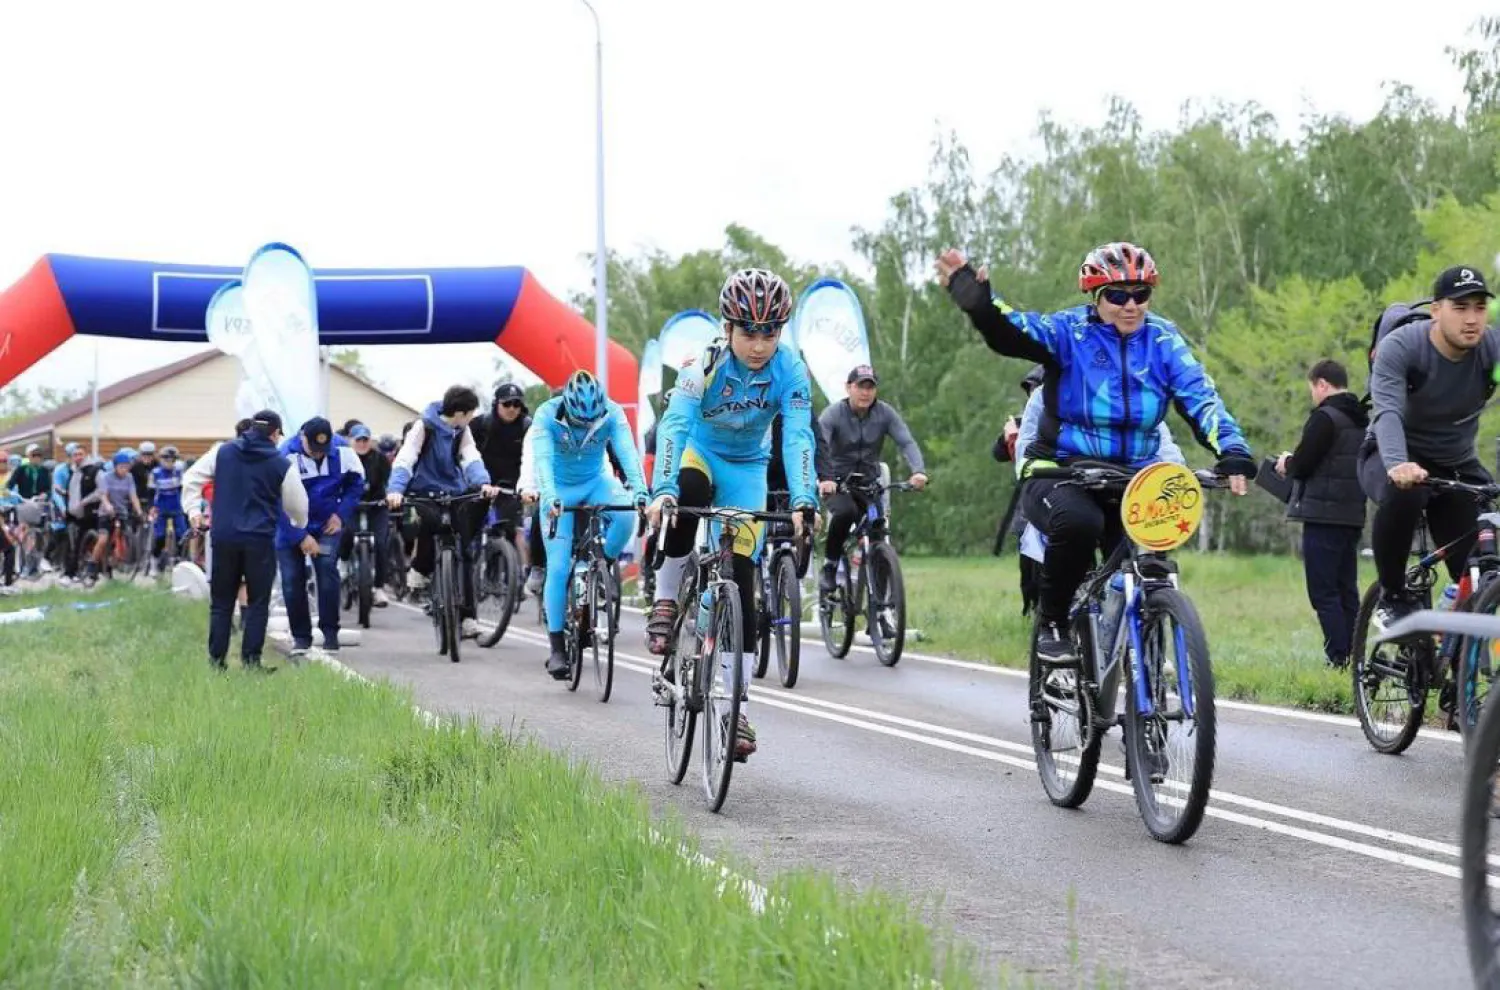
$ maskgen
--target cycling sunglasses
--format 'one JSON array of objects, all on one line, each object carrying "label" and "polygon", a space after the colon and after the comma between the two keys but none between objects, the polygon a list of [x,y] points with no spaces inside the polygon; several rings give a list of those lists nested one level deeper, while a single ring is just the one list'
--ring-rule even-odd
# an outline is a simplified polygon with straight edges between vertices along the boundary
[{"label": "cycling sunglasses", "polygon": [[1140,305],[1146,304],[1152,298],[1153,290],[1152,286],[1143,286],[1132,290],[1112,287],[1107,287],[1100,289],[1098,297],[1116,306],[1123,306],[1132,301]]},{"label": "cycling sunglasses", "polygon": [[732,322],[733,326],[752,336],[774,337],[784,329],[785,322],[762,323],[748,322]]}]

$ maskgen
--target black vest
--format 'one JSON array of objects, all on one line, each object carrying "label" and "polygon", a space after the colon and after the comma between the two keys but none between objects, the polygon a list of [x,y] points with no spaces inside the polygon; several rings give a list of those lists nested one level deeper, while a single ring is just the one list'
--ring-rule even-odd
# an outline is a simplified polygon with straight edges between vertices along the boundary
[{"label": "black vest", "polygon": [[1331,417],[1337,432],[1334,443],[1309,478],[1295,486],[1287,512],[1287,518],[1308,523],[1362,528],[1365,520],[1365,495],[1358,479],[1358,455],[1366,431],[1344,412],[1332,406],[1324,405],[1319,411]]}]

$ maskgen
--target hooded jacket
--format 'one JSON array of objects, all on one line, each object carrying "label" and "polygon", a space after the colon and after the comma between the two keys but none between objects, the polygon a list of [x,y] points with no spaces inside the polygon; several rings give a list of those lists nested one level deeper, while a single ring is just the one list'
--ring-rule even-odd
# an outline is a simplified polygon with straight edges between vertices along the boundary
[{"label": "hooded jacket", "polygon": [[307,452],[300,433],[282,442],[281,452],[289,461],[307,495],[308,513],[305,525],[296,525],[283,514],[280,519],[276,535],[277,547],[289,547],[300,543],[307,534],[321,540],[325,525],[337,514],[345,526],[350,524],[355,507],[365,487],[364,468],[355,452],[344,437],[335,435],[325,456],[319,460]]},{"label": "hooded jacket", "polygon": [[257,430],[249,430],[232,441],[217,444],[187,471],[183,480],[184,504],[191,509],[199,504],[205,484],[212,480],[211,533],[215,544],[240,545],[274,541],[283,512],[295,526],[307,526],[308,498],[297,471],[268,438]]},{"label": "hooded jacket", "polygon": [[394,460],[387,489],[389,493],[403,495],[409,490],[414,493],[441,493],[456,495],[489,483],[491,480],[468,426],[459,431],[443,421],[440,415],[441,403],[433,402],[426,407],[421,419],[412,424]]}]

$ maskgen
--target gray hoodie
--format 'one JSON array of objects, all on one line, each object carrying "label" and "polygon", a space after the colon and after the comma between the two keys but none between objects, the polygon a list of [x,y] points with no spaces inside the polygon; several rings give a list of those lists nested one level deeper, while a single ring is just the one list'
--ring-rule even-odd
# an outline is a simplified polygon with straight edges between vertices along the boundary
[{"label": "gray hoodie", "polygon": [[864,416],[855,414],[849,401],[845,399],[829,406],[819,418],[820,442],[818,446],[818,476],[820,480],[841,480],[851,474],[859,473],[870,479],[878,476],[880,455],[886,436],[893,438],[913,473],[926,473],[921,452],[903,419],[889,403],[877,399]]}]

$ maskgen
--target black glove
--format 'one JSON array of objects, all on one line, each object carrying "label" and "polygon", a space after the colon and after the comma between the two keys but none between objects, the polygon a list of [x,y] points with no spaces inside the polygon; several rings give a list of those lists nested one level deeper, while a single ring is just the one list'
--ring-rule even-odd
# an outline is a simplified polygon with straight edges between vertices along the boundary
[{"label": "black glove", "polygon": [[1258,469],[1256,463],[1248,455],[1240,454],[1225,454],[1220,457],[1215,467],[1216,474],[1227,477],[1239,475],[1248,478],[1254,478]]},{"label": "black glove", "polygon": [[966,312],[992,303],[988,281],[980,281],[972,264],[966,263],[963,267],[954,272],[950,278],[948,288],[950,295],[958,306]]}]

